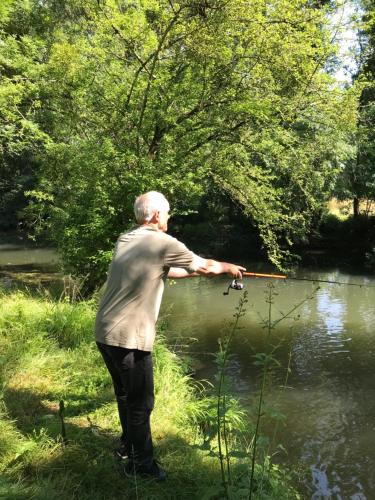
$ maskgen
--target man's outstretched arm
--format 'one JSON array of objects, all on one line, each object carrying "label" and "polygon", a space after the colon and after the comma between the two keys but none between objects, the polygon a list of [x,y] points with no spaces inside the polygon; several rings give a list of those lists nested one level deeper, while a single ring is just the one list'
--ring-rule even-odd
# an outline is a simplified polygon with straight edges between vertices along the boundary
[{"label": "man's outstretched arm", "polygon": [[196,272],[191,273],[183,268],[171,267],[168,273],[168,278],[178,279],[183,278],[192,277],[200,275],[207,276],[213,276],[223,274],[227,274],[234,278],[242,278],[242,271],[247,270],[244,267],[229,263],[225,262],[221,262],[210,259],[202,259],[202,265],[198,268]]},{"label": "man's outstretched arm", "polygon": [[211,259],[207,259],[205,265],[200,267],[197,271],[198,274],[203,275],[213,276],[223,274],[227,274],[234,278],[242,278],[242,271],[246,271],[246,268],[233,264],[225,262],[216,261]]},{"label": "man's outstretched arm", "polygon": [[190,272],[185,269],[176,267],[171,267],[169,270],[167,277],[168,278],[176,279],[192,277],[200,275],[197,273],[199,272]]}]

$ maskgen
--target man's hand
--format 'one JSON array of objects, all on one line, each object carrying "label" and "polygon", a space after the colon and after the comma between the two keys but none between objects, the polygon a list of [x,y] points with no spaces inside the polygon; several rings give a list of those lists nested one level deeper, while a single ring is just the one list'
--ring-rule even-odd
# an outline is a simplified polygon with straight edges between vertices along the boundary
[{"label": "man's hand", "polygon": [[227,268],[226,272],[230,277],[242,279],[242,271],[246,271],[246,268],[232,264],[228,263],[224,263],[228,266],[228,270]]}]

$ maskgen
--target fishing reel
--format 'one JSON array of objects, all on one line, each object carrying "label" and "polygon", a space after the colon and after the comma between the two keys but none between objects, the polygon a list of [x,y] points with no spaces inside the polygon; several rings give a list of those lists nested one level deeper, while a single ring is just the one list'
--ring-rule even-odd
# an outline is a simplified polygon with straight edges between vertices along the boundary
[{"label": "fishing reel", "polygon": [[243,290],[244,286],[243,283],[242,283],[235,278],[229,285],[227,291],[223,292],[223,295],[229,295],[229,293],[230,289],[239,290]]}]

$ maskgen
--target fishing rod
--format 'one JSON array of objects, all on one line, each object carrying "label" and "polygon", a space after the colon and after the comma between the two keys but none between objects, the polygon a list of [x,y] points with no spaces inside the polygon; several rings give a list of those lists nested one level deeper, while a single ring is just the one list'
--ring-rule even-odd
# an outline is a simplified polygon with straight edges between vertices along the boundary
[{"label": "fishing rod", "polygon": [[[278,279],[285,280],[304,281],[316,283],[323,283],[343,285],[351,286],[364,287],[375,287],[375,285],[369,285],[356,283],[336,281],[334,280],[324,280],[318,279],[304,278],[290,277],[286,275],[272,274],[266,274],[250,272],[243,272],[241,276],[246,277],[261,278]],[[238,290],[242,290],[244,287],[243,283],[240,282],[238,278],[235,278],[230,284],[226,292],[223,292],[223,295],[228,295],[230,289]]]}]

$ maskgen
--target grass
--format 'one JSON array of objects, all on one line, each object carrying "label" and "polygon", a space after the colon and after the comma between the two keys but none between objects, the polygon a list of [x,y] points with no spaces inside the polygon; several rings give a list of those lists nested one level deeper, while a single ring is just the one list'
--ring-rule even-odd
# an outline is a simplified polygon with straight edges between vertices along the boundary
[{"label": "grass", "polygon": [[[168,350],[162,338],[156,345],[154,355],[156,404],[152,417],[153,434],[157,456],[169,473],[169,479],[162,485],[139,479],[135,481],[123,477],[118,463],[114,460],[112,450],[116,445],[120,430],[110,378],[93,341],[93,325],[96,307],[93,300],[74,304],[35,297],[20,292],[0,294],[0,364],[2,388],[0,407],[0,498],[13,499],[64,500],[135,499],[193,499],[248,498],[249,457],[235,459],[233,446],[240,446],[238,435],[227,443],[233,454],[231,465],[233,487],[225,493],[221,480],[220,463],[217,457],[217,440],[213,437],[212,428],[215,422],[215,400],[206,394],[206,389],[186,375],[177,356]],[[253,498],[286,499],[298,498],[297,494],[287,485],[288,479],[284,471],[270,464],[264,481],[264,463],[255,467],[255,485],[257,475],[262,474],[263,489],[260,496],[255,489]],[[246,432],[245,414],[235,400],[228,409],[228,424],[244,433],[244,441],[249,439]],[[67,443],[62,438],[62,422],[59,412],[59,405],[63,400],[65,408],[63,417]],[[211,428],[211,438],[207,438],[207,428]]]}]

